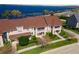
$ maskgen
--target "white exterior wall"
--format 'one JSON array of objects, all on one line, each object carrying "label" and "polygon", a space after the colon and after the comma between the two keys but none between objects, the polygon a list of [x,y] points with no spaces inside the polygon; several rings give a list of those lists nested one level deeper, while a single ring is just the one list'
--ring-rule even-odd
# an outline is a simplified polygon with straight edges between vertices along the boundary
[{"label": "white exterior wall", "polygon": [[57,28],[53,27],[53,31],[52,31],[54,35],[56,32],[56,30],[59,30],[59,34],[61,31],[62,26],[61,26]]},{"label": "white exterior wall", "polygon": [[[12,35],[24,33],[27,32],[25,33],[29,32],[34,33],[31,35],[34,35],[38,37],[40,36],[44,36],[46,33],[47,32],[51,32],[52,29],[52,31],[54,35],[56,30],[60,30],[61,33],[61,26],[57,28],[54,27],[51,29],[51,26],[46,26],[48,27],[44,27],[44,30],[38,30],[37,28],[33,29],[35,28],[24,29],[21,31],[16,31],[18,30],[10,32],[9,31],[9,35]],[[37,34],[42,32],[44,32],[44,34],[40,35]]]},{"label": "white exterior wall", "polygon": [[76,28],[79,28],[79,21],[76,26]]},{"label": "white exterior wall", "polygon": [[4,46],[2,36],[0,36],[0,47],[3,47]]},{"label": "white exterior wall", "polygon": [[30,32],[34,32],[33,28],[28,28],[30,29],[24,29],[21,31],[16,31],[18,30],[9,32],[9,35],[12,35],[24,33],[27,32],[25,33]]},{"label": "white exterior wall", "polygon": [[[38,28],[36,28],[36,37],[40,37],[45,35],[45,28],[42,30],[38,30]],[[44,32],[44,34],[40,35],[37,34],[42,32]]]}]

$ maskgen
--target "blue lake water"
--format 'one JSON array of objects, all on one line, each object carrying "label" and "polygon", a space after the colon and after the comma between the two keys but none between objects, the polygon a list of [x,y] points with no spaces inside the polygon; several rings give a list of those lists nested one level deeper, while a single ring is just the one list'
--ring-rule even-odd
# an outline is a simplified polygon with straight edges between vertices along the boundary
[{"label": "blue lake water", "polygon": [[[0,14],[4,12],[6,10],[15,10],[13,9],[18,10],[22,12],[24,16],[29,16],[38,15],[42,15],[42,11],[44,10],[53,11],[57,12],[55,11],[61,11],[74,9],[74,8],[66,6],[40,6],[36,5],[38,6],[33,5],[35,6],[31,5],[0,5]],[[30,14],[32,13],[37,13],[35,14]]]}]

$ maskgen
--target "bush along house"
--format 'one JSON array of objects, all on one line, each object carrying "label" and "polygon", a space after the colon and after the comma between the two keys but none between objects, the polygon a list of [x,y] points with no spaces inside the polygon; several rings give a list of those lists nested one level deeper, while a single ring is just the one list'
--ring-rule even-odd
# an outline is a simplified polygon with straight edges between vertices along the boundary
[{"label": "bush along house", "polygon": [[45,35],[47,31],[48,32],[52,32],[53,34],[58,33],[62,32],[61,31],[61,26],[62,28],[61,23],[61,22],[57,16],[37,16],[33,17],[29,17],[20,19],[6,19],[0,20],[0,28],[1,26],[0,31],[0,39],[1,37],[0,42],[2,46],[5,41],[13,40],[17,40],[18,37],[23,36],[30,36],[35,35],[37,37],[41,37]]},{"label": "bush along house", "polygon": [[66,23],[68,27],[73,28],[79,28],[79,13],[76,13],[72,15],[67,19]]}]

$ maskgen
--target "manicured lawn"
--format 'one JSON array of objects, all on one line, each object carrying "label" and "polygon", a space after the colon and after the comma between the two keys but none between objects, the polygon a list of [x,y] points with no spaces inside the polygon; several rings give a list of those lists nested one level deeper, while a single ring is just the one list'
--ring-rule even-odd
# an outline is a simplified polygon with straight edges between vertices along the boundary
[{"label": "manicured lawn", "polygon": [[29,47],[36,45],[35,43],[30,43],[30,44],[23,46],[17,45],[17,50],[23,49]]},{"label": "manicured lawn", "polygon": [[77,39],[73,39],[69,41],[67,40],[62,41],[50,44],[49,44],[43,48],[39,47],[28,51],[23,52],[20,54],[38,54],[42,52],[44,52],[48,50],[56,48],[70,44],[78,42],[77,41]]},{"label": "manicured lawn", "polygon": [[50,39],[55,40],[60,39],[58,36],[54,35],[51,37],[50,38]]},{"label": "manicured lawn", "polygon": [[[29,44],[24,46],[22,46],[18,44],[17,46],[17,50],[23,49],[29,47],[40,44],[38,43],[34,43],[31,41],[29,41]],[[39,38],[36,39],[39,40]]]},{"label": "manicured lawn", "polygon": [[60,39],[58,36],[54,35],[50,32],[49,31],[46,35],[46,37],[47,37],[52,40],[55,40]]},{"label": "manicured lawn", "polygon": [[65,38],[68,38],[69,37],[68,33],[63,30],[62,30],[60,34],[62,36]]}]

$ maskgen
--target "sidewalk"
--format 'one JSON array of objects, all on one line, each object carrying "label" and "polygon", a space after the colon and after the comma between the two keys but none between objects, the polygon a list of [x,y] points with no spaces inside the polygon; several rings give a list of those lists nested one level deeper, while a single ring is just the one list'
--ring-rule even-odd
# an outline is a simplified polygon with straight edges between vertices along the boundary
[{"label": "sidewalk", "polygon": [[64,31],[74,36],[74,38],[75,38],[79,39],[79,34],[76,33],[70,30],[66,29],[64,29]]},{"label": "sidewalk", "polygon": [[56,34],[57,36],[63,40],[67,40],[61,36],[57,33]]}]

